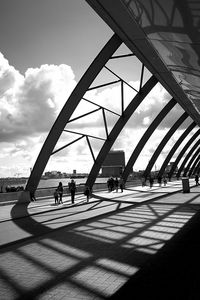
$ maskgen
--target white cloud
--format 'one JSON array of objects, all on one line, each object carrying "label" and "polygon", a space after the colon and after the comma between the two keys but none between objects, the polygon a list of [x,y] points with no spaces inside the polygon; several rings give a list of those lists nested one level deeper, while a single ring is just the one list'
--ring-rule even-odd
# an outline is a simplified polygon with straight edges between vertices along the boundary
[{"label": "white cloud", "polygon": [[[54,65],[43,65],[39,68],[28,68],[24,75],[20,74],[14,67],[10,65],[7,59],[0,52],[0,133],[1,151],[0,158],[9,156],[9,164],[13,161],[9,167],[10,171],[17,160],[24,158],[24,164],[28,163],[33,164],[33,158],[36,159],[37,155],[46,136],[54,122],[59,112],[76,84],[74,75],[71,67],[63,64],[58,66]],[[35,143],[35,139],[41,139],[40,143]]]},{"label": "white cloud", "polygon": [[[59,65],[43,65],[39,68],[28,68],[24,75],[20,74],[13,66],[10,66],[8,61],[0,52],[0,140],[1,144],[0,161],[0,175],[6,172],[10,175],[11,170],[17,174],[19,168],[28,174],[35,161],[43,143],[57,116],[76,84],[74,74],[71,67],[63,64]],[[116,141],[115,147],[127,151],[127,158],[131,154],[142,133],[150,124],[155,117],[167,103],[171,97],[158,83],[156,86],[138,108],[127,124],[126,128]],[[50,166],[52,165],[53,169],[64,170],[68,169],[70,173],[74,167],[79,171],[89,171],[88,162],[92,163],[92,157],[85,139],[82,141],[69,147],[55,155],[55,159],[50,159]],[[107,87],[102,90],[93,90],[85,94],[85,98],[94,102],[114,112],[121,113],[121,98],[120,85],[116,84],[115,86]],[[106,137],[102,111],[94,113],[66,126],[70,129],[101,137]],[[82,100],[73,114],[72,119],[96,108],[98,107]],[[168,117],[162,124],[160,130],[170,128],[172,123],[176,120],[181,110],[177,104]],[[135,95],[135,91],[126,86],[124,88],[124,101],[125,109]],[[117,120],[116,115],[106,112],[108,128],[111,129]],[[98,154],[103,142],[98,140],[91,139],[91,142],[95,156]],[[59,142],[63,146],[69,142],[69,135],[63,134]],[[147,153],[151,153],[151,146],[144,156],[146,160]],[[138,84],[137,82],[129,82],[134,86]],[[134,143],[130,143],[134,135]]]},{"label": "white cloud", "polygon": [[24,138],[32,136],[36,136],[41,133],[48,132],[53,124],[58,113],[65,102],[76,83],[74,79],[74,75],[71,67],[64,65],[54,66],[56,65],[43,65],[39,68],[29,68],[23,76],[9,64],[2,54],[0,56],[0,113],[0,138],[2,142],[5,141],[10,142],[18,140],[20,138]]}]

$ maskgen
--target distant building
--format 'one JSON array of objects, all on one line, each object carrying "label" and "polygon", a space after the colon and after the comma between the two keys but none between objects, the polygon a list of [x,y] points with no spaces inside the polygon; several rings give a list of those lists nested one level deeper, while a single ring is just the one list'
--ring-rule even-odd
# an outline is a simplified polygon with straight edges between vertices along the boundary
[{"label": "distant building", "polygon": [[45,172],[44,175],[45,178],[61,178],[62,176],[61,172],[59,171],[52,171],[48,172]]},{"label": "distant building", "polygon": [[119,177],[122,173],[124,169],[125,165],[125,155],[124,151],[120,150],[116,150],[114,151],[110,151],[107,156],[102,165],[102,172],[101,176],[105,177],[109,177],[111,176],[115,177],[117,176]]}]

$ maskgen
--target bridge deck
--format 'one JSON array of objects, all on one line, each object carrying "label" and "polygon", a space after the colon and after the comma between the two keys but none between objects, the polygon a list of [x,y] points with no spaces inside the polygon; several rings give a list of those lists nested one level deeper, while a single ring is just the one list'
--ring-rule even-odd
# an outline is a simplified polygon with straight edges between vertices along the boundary
[{"label": "bridge deck", "polygon": [[166,187],[160,187],[156,185],[152,188],[132,187],[122,193],[97,192],[87,204],[85,201],[85,196],[77,195],[75,207],[71,205],[69,197],[64,198],[64,204],[58,208],[53,203],[53,199],[35,202],[28,205],[2,206],[0,214],[1,223],[0,232],[0,254],[1,258],[0,273],[0,299],[7,299],[130,299],[198,299],[200,238],[199,232],[200,218],[200,202],[199,187],[192,187],[190,193],[182,193],[181,181],[169,183]]}]

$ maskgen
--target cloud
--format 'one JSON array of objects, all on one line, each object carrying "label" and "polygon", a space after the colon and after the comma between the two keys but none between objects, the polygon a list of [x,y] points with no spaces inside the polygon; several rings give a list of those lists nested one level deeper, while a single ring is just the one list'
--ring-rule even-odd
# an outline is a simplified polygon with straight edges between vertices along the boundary
[{"label": "cloud", "polygon": [[[30,168],[32,167],[36,159],[48,133],[60,111],[76,84],[74,73],[70,66],[62,64],[60,65],[42,65],[38,68],[28,68],[24,75],[9,64],[8,60],[0,53],[0,140],[1,144],[0,163],[2,166],[2,173],[6,170],[15,170],[16,174],[19,168],[29,173]],[[130,119],[115,143],[114,148],[125,150],[127,159],[128,159],[137,143],[146,129],[161,110],[168,102],[171,98],[164,88],[158,83],[141,104]],[[109,132],[120,117],[110,111],[112,111],[120,115],[122,108],[120,84],[115,85],[101,89],[95,89],[85,94],[85,98],[93,102],[93,105],[87,101],[82,100],[73,114],[71,119],[98,108],[95,104],[110,110],[105,112],[108,129]],[[55,169],[66,171],[65,162],[70,173],[73,168],[89,172],[91,165],[88,167],[89,161],[92,165],[93,161],[86,139],[83,139],[59,152],[50,159],[50,166],[54,166]],[[65,128],[103,138],[106,138],[102,109],[68,124]],[[159,127],[160,135],[163,136],[163,129],[167,131],[184,110],[177,104]],[[124,87],[124,107],[126,108],[135,95],[135,91],[126,85]],[[79,136],[67,133],[63,133],[56,148],[65,145]],[[95,157],[96,157],[104,142],[90,137],[90,141]],[[147,155],[151,155],[153,149],[151,144],[158,145],[158,140],[155,138],[149,145],[143,155],[144,161],[148,161]],[[138,82],[129,82],[130,85],[134,86],[138,85]],[[9,160],[5,169],[5,160]],[[185,121],[182,127],[187,126]],[[138,168],[142,167],[140,164]]]},{"label": "cloud", "polygon": [[49,131],[55,120],[61,108],[76,84],[73,72],[70,66],[64,65],[43,65],[39,68],[29,68],[25,73],[23,77],[14,67],[9,65],[8,61],[0,53],[0,138],[1,142],[11,142],[16,141],[19,139],[37,135]]},{"label": "cloud", "polygon": [[[126,124],[127,128],[147,128],[164,107],[171,99],[171,97],[165,89],[159,84],[157,84],[142,102]],[[107,116],[107,124],[111,129],[116,122],[118,117],[114,113],[121,114],[122,109],[121,104],[121,91],[120,86],[118,83],[117,85],[107,88],[103,90],[93,90],[86,93],[85,98],[114,112],[113,115],[111,112],[105,111]],[[99,128],[103,126],[103,119],[102,112],[98,112],[98,116],[96,112],[94,117],[93,114],[81,119],[75,123],[70,123],[70,128],[76,129],[75,128],[79,129],[83,128],[83,123],[85,127]],[[170,128],[173,123],[179,118],[183,111],[179,104],[176,104],[175,106],[165,118],[160,125],[160,129]],[[124,88],[124,107],[125,109],[134,98],[136,94],[136,92],[125,85]],[[75,113],[75,116],[80,115],[86,111],[91,110],[95,108],[95,106],[92,107],[91,104],[81,102]],[[130,82],[129,85],[135,86],[139,83],[136,82]],[[183,124],[184,128],[187,125]]]}]

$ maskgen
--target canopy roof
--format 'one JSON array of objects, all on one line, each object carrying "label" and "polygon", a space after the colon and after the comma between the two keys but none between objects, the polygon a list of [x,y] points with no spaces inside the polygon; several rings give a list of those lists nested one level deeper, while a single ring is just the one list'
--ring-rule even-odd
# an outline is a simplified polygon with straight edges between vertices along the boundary
[{"label": "canopy roof", "polygon": [[109,0],[86,0],[99,15],[124,42],[129,48],[142,61],[152,74],[154,74],[165,88],[176,100],[198,125],[200,125],[200,23],[200,1],[178,0],[117,0],[113,1]]}]

